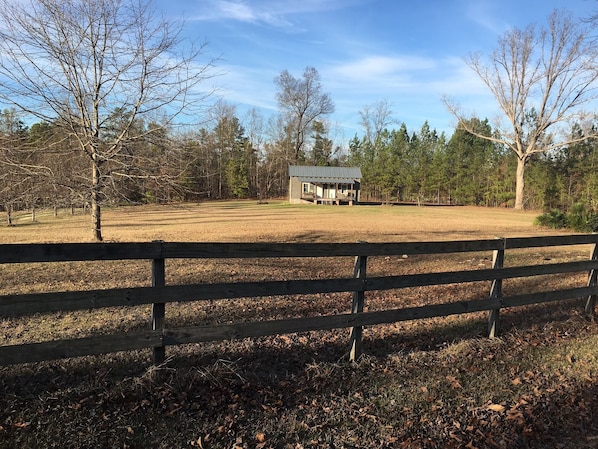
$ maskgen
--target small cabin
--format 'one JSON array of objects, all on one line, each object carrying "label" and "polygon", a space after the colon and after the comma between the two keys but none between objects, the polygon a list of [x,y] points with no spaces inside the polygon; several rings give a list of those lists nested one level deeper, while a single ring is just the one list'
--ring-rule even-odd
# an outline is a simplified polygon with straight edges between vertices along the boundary
[{"label": "small cabin", "polygon": [[308,203],[317,204],[356,204],[359,200],[359,194],[362,175],[360,167],[335,167],[313,166],[289,166],[289,203],[294,204]]}]

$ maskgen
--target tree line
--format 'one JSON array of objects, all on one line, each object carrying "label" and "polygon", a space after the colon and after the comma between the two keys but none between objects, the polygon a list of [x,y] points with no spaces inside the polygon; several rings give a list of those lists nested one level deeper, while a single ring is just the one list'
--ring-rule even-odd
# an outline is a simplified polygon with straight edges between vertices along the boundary
[{"label": "tree line", "polygon": [[[517,156],[507,148],[497,143],[470,133],[468,129],[474,129],[476,134],[491,136],[494,132],[487,119],[482,121],[474,118],[458,126],[450,137],[431,128],[427,122],[418,130],[411,133],[403,123],[398,129],[383,129],[373,142],[366,136],[355,136],[349,144],[348,164],[361,166],[364,178],[362,185],[362,199],[378,201],[489,206],[494,207],[514,207],[515,200]],[[567,210],[577,203],[583,203],[593,210],[598,210],[598,142],[594,140],[584,140],[574,144],[535,155],[526,173],[526,189],[523,201],[526,208],[538,210],[562,209]],[[572,135],[579,136],[581,128],[576,126],[571,131]]]},{"label": "tree line", "polygon": [[[213,126],[191,133],[169,135],[164,126],[151,123],[137,125],[143,138],[129,144],[119,159],[108,160],[102,170],[104,187],[101,200],[103,204],[138,204],[249,198],[260,199],[284,197],[287,193],[289,164],[340,166],[360,166],[363,174],[361,199],[365,201],[401,202],[513,207],[515,199],[515,179],[516,155],[501,145],[470,133],[467,129],[475,129],[478,134],[492,135],[494,131],[487,120],[472,119],[468,124],[456,128],[451,136],[439,133],[426,122],[417,130],[409,130],[404,123],[396,127],[384,127],[374,135],[355,135],[345,148],[335,147],[323,123],[317,121],[312,133],[305,138],[305,150],[299,151],[295,160],[295,146],[263,138],[263,119],[255,110],[242,119],[237,118],[234,106],[220,104]],[[2,141],[3,165],[0,177],[0,203],[9,217],[12,210],[34,210],[38,208],[86,208],[90,202],[87,180],[88,155],[72,150],[78,147],[57,125],[41,122],[27,128],[12,110],[0,113],[0,137]],[[578,202],[598,210],[598,141],[584,140],[574,144],[536,155],[526,174],[525,208],[541,210],[568,209]],[[111,127],[112,132],[118,133],[119,116],[115,112]],[[575,125],[570,133],[577,137],[583,130]]]}]

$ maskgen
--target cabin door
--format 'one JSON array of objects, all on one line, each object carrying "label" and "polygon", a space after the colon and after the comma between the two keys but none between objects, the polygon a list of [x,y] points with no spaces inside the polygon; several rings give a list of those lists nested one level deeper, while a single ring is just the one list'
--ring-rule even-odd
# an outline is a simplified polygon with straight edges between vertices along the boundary
[{"label": "cabin door", "polygon": [[316,188],[316,197],[318,198],[322,198],[323,196],[323,186],[319,185],[317,185]]}]

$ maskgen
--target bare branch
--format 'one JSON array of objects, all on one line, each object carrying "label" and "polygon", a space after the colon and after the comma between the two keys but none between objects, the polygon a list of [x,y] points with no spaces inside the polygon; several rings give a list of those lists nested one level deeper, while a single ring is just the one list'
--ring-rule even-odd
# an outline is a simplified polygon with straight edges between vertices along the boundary
[{"label": "bare branch", "polygon": [[[87,155],[91,164],[88,184],[94,218],[94,238],[101,240],[99,206],[105,177],[102,173],[106,164],[133,164],[135,159],[129,151],[133,142],[139,142],[157,130],[139,124],[160,123],[159,128],[165,129],[191,115],[197,114],[210,92],[201,90],[201,84],[213,76],[214,60],[202,61],[205,45],[187,44],[182,35],[183,23],[168,21],[155,13],[149,0],[0,0],[0,101],[42,121],[55,124],[79,147],[75,150]],[[119,117],[117,130],[113,125],[115,110]],[[154,120],[158,114],[161,121]]]},{"label": "bare branch", "polygon": [[[465,61],[486,85],[495,98],[506,120],[497,127],[497,136],[491,137],[475,134],[475,130],[466,129],[477,136],[504,145],[517,154],[519,161],[515,208],[523,208],[523,178],[524,168],[531,155],[596,137],[596,129],[576,139],[558,129],[572,123],[583,123],[589,116],[581,109],[598,98],[598,73],[596,59],[597,46],[591,35],[590,28],[574,21],[569,14],[556,10],[548,18],[547,27],[541,28],[531,25],[523,30],[512,29],[499,39],[497,47],[487,60],[479,54],[470,55]],[[450,112],[466,127],[467,119],[452,101],[444,99],[445,104]]]}]

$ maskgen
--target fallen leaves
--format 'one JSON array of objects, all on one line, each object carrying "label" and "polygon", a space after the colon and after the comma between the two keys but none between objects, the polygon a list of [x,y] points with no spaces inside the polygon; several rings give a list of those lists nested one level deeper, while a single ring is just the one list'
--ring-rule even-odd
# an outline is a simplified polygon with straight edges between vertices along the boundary
[{"label": "fallen leaves", "polygon": [[260,449],[265,447],[266,445],[266,437],[264,433],[257,433],[255,439],[257,442],[256,449]]},{"label": "fallen leaves", "polygon": [[22,421],[18,421],[11,424],[12,427],[15,428],[21,429],[29,427],[31,424],[30,420],[26,422]]},{"label": "fallen leaves", "polygon": [[508,410],[506,418],[507,420],[512,422],[517,425],[523,427],[525,423],[525,418],[523,413],[519,410],[515,408],[513,408]]},{"label": "fallen leaves", "polygon": [[[586,435],[598,435],[592,416],[598,405],[598,388],[593,380],[598,369],[593,350],[598,342],[594,328],[584,323],[574,330],[575,322],[562,322],[562,327],[570,328],[570,335],[550,329],[550,335],[560,335],[554,347],[548,344],[542,327],[493,340],[467,337],[448,344],[447,333],[461,333],[471,322],[448,319],[439,331],[440,320],[366,328],[364,342],[370,354],[357,363],[344,363],[347,335],[344,331],[292,334],[286,338],[274,337],[177,348],[176,370],[166,370],[151,376],[139,371],[140,359],[125,354],[124,372],[114,360],[84,361],[104,375],[87,377],[75,361],[57,364],[54,371],[45,366],[23,369],[22,385],[14,387],[16,376],[9,380],[8,372],[17,372],[17,368],[6,369],[0,379],[0,388],[15,394],[0,397],[0,438],[12,443],[53,436],[42,426],[57,428],[80,446],[143,447],[143,438],[162,439],[165,431],[174,447],[266,449],[271,447],[323,449],[333,447],[394,447],[435,449],[553,447],[574,435],[585,445]],[[93,433],[78,435],[82,429],[93,429]],[[577,349],[580,341],[588,350]],[[144,428],[144,419],[152,424]],[[572,443],[562,447],[580,447]],[[543,343],[533,345],[533,338]]]},{"label": "fallen leaves", "polygon": [[200,449],[204,449],[203,438],[200,436],[197,440],[191,441],[189,444],[192,446],[196,446],[200,448]]},{"label": "fallen leaves", "polygon": [[448,375],[447,377],[446,375],[446,380],[449,382],[452,389],[462,389],[463,387],[459,380],[454,376]]},{"label": "fallen leaves", "polygon": [[506,407],[500,404],[495,404],[491,403],[486,406],[487,409],[493,411],[500,413],[504,412]]}]

